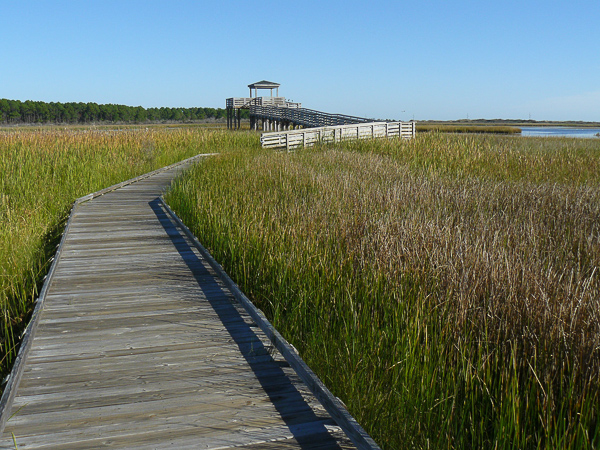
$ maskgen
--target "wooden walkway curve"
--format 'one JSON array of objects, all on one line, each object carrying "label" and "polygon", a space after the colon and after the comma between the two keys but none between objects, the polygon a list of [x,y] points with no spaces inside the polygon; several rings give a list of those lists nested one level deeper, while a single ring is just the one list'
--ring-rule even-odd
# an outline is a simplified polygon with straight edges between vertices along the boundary
[{"label": "wooden walkway curve", "polygon": [[6,424],[0,440],[0,449],[36,449],[80,449],[103,448],[148,449],[207,449],[239,447],[249,449],[344,449],[356,448],[257,324],[158,197],[183,166],[174,167],[75,206],[53,272],[27,346],[26,356],[20,361],[20,373],[2,412]]}]

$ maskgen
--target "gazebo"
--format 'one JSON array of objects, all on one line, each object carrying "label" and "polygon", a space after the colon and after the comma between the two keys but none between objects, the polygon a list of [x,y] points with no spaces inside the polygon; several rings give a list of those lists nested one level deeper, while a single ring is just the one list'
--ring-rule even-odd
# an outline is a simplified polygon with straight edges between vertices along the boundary
[{"label": "gazebo", "polygon": [[[232,97],[226,99],[227,117],[227,129],[240,129],[241,125],[241,109],[246,109],[250,110],[250,129],[257,129],[261,123],[263,130],[270,129],[276,126],[284,126],[282,121],[261,116],[268,108],[292,108],[297,109],[301,108],[301,103],[296,103],[288,101],[283,97],[279,97],[278,90],[281,84],[270,81],[263,80],[248,85],[250,92],[250,97]],[[259,90],[269,90],[269,96],[259,96]],[[285,126],[288,126],[287,121]]]}]

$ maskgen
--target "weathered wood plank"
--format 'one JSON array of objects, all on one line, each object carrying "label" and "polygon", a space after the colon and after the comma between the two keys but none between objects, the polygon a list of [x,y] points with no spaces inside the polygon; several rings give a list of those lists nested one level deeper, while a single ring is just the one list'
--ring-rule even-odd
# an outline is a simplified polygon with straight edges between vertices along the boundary
[{"label": "weathered wood plank", "polygon": [[300,357],[295,349],[278,332],[259,309],[255,307],[239,288],[190,231],[172,211],[166,204],[165,208],[208,262],[219,275],[229,290],[233,293],[240,303],[268,337],[277,349],[296,372],[351,440],[360,449],[379,449],[375,442],[348,412],[342,402],[330,392]]},{"label": "weathered wood plank", "polygon": [[56,264],[37,317],[37,325],[21,369],[22,375],[3,417],[11,417],[0,439],[0,448],[13,448],[12,432],[20,449],[137,448],[225,448],[236,446],[258,449],[279,448],[326,449],[355,447],[260,328],[180,226],[157,200],[179,168],[130,184],[76,205]]}]

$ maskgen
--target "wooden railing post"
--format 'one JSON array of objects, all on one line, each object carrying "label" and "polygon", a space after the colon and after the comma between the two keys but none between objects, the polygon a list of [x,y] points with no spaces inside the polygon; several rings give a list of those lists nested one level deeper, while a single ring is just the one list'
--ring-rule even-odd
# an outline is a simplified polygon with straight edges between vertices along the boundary
[{"label": "wooden railing post", "polygon": [[[351,139],[369,138],[369,129],[371,134],[370,138],[398,136],[399,138],[410,139],[416,136],[416,122],[393,122],[389,123],[383,122],[375,122],[345,125],[340,125],[332,127],[328,126],[297,130],[290,129],[289,122],[273,118],[263,118],[265,124],[263,128],[274,131],[261,134],[261,142],[263,146],[269,148],[284,147],[289,151],[300,145],[306,147],[318,142],[332,142],[336,143],[342,141],[345,137]],[[365,130],[361,136],[361,129]]]}]

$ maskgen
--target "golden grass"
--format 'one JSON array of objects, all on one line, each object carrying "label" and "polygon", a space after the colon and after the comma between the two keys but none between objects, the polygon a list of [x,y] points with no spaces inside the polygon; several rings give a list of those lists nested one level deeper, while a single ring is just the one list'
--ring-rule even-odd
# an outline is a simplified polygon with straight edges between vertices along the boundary
[{"label": "golden grass", "polygon": [[133,130],[0,131],[0,290],[3,308],[2,357],[6,372],[60,229],[74,198],[197,153],[220,151],[224,154],[204,162],[176,183],[167,200],[243,289],[267,314],[319,375],[384,448],[599,448],[600,292],[600,142],[592,140],[533,138],[425,133],[411,141],[387,140],[351,142],[302,150],[289,154],[261,150],[255,133],[153,128]]},{"label": "golden grass", "polygon": [[[209,151],[215,144],[215,132],[196,128],[143,128],[122,130],[69,128],[62,128],[23,128],[0,131],[0,238],[0,302],[2,322],[0,329],[0,376],[7,373],[16,354],[20,334],[26,324],[43,277],[48,268],[48,261],[54,252],[65,219],[75,198],[196,154]],[[221,131],[219,139],[224,139]]]},{"label": "golden grass", "polygon": [[433,132],[456,133],[480,133],[503,134],[520,134],[522,129],[512,126],[488,125],[466,125],[444,124],[432,124],[416,123],[417,132]]},{"label": "golden grass", "polygon": [[598,420],[600,349],[600,204],[599,143],[584,141],[431,135],[411,141],[361,141],[299,151],[293,154],[258,151],[250,145],[205,162],[177,183],[167,199],[247,293],[258,303],[326,383],[384,448],[593,448],[599,444]]}]

